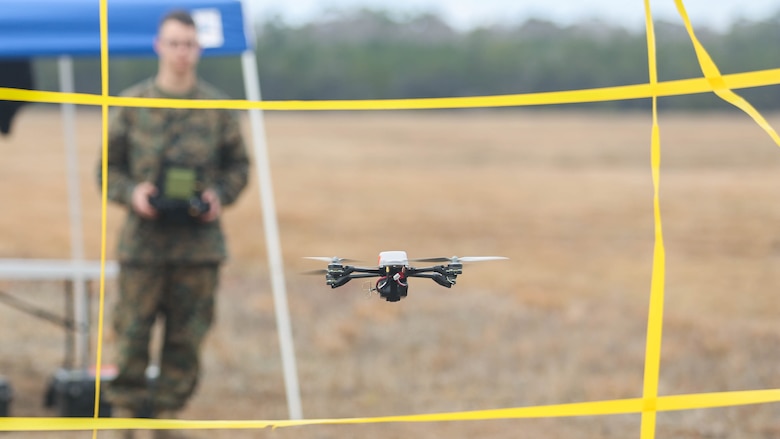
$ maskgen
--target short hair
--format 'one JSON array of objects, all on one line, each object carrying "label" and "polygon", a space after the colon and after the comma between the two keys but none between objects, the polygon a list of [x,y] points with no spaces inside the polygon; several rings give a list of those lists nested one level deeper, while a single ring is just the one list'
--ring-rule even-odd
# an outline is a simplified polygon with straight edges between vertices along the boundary
[{"label": "short hair", "polygon": [[166,22],[171,21],[177,21],[187,26],[196,27],[195,22],[191,15],[188,11],[181,9],[177,9],[169,12],[164,15],[161,19],[158,26],[158,31]]}]

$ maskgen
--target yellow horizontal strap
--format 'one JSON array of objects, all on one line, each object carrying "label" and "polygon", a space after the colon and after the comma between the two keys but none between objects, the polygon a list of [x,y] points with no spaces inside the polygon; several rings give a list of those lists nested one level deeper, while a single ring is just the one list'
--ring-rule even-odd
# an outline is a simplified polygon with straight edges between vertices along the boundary
[{"label": "yellow horizontal strap", "polygon": [[542,418],[637,414],[647,411],[673,411],[699,409],[780,402],[780,389],[745,391],[665,396],[649,399],[638,398],[554,405],[443,413],[377,417],[291,420],[179,420],[100,418],[28,418],[18,417],[0,418],[0,431],[53,431],[125,429],[257,429],[317,425],[388,423],[403,423],[492,420],[503,419]]},{"label": "yellow horizontal strap", "polygon": [[[320,100],[302,101],[298,100],[274,101],[161,99],[102,96],[93,94],[34,91],[0,87],[0,100],[46,103],[69,103],[94,106],[106,104],[112,106],[204,109],[209,108],[243,110],[255,109],[276,111],[345,110],[389,110],[512,107],[582,103],[649,98],[653,96],[651,84],[630,85],[580,90],[489,96],[405,99],[355,100]],[[780,69],[771,69],[722,76],[723,83],[727,88],[734,89],[766,86],[780,84]],[[656,87],[656,95],[660,97],[703,93],[714,91],[712,83],[705,77],[659,82]]]}]

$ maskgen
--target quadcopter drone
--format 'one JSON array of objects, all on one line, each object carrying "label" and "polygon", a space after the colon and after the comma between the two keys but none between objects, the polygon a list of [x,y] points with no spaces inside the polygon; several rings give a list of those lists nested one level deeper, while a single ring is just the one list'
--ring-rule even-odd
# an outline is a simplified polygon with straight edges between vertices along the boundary
[{"label": "quadcopter drone", "polygon": [[428,278],[440,285],[450,289],[455,284],[457,276],[462,274],[463,262],[471,262],[506,259],[505,257],[494,256],[425,258],[410,260],[418,262],[447,262],[447,264],[420,268],[412,267],[405,251],[384,251],[379,253],[378,267],[372,268],[343,265],[343,262],[352,262],[352,260],[335,257],[307,257],[307,259],[319,260],[329,263],[326,270],[316,271],[311,274],[325,274],[327,284],[332,288],[341,287],[353,279],[379,277],[374,287],[370,288],[370,292],[376,292],[384,299],[391,302],[396,302],[407,296],[408,288],[407,279],[411,277]]}]

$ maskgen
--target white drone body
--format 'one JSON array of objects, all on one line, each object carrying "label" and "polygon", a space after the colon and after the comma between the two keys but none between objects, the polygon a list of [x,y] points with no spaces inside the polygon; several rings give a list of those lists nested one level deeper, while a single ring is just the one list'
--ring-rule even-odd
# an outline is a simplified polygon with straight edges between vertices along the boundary
[{"label": "white drone body", "polygon": [[378,266],[381,268],[388,266],[408,266],[409,264],[407,254],[405,251],[383,251],[379,253],[379,257]]}]

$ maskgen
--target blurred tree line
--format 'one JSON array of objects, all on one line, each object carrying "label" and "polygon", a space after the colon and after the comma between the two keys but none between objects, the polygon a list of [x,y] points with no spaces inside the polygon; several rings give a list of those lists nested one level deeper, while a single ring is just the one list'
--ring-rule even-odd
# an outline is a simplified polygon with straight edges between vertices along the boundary
[{"label": "blurred tree line", "polygon": [[[328,15],[316,22],[292,27],[276,17],[257,24],[257,59],[263,98],[267,100],[362,99],[408,98],[512,94],[580,89],[648,83],[647,45],[644,30],[635,31],[598,21],[591,21],[565,26],[542,20],[530,20],[518,25],[457,31],[437,16],[428,13],[402,16],[375,10],[358,10]],[[780,12],[762,21],[737,23],[724,32],[696,28],[697,35],[724,74],[780,67]],[[701,72],[690,40],[683,26],[666,22],[655,22],[659,76],[661,81],[700,77]],[[240,59],[234,58],[204,58],[201,67],[202,76],[236,98],[244,98]],[[152,59],[117,59],[110,62],[110,92],[114,94],[155,72],[157,62]],[[660,99],[662,108],[693,110],[731,108],[710,93]],[[76,60],[76,88],[78,92],[100,93],[99,60]],[[776,110],[780,105],[780,85],[738,91],[760,110]],[[55,60],[35,61],[38,89],[57,90]],[[639,100],[613,102],[588,105],[614,109],[647,108],[647,103]]]}]

